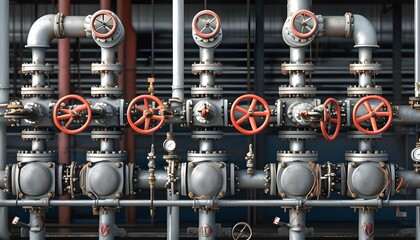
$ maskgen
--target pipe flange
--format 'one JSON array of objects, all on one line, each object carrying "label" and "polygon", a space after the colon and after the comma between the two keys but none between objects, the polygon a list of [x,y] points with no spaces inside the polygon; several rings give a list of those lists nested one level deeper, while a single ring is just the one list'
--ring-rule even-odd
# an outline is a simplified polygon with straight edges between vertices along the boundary
[{"label": "pipe flange", "polygon": [[228,155],[223,151],[214,151],[210,152],[206,151],[207,152],[199,151],[191,151],[187,152],[187,161],[196,162],[212,161],[215,162],[222,162],[227,161],[228,157]]},{"label": "pipe flange", "polygon": [[191,94],[193,98],[200,97],[205,98],[213,96],[214,98],[218,98],[222,96],[223,94],[223,88],[220,86],[206,87],[208,86],[192,86],[191,89]]},{"label": "pipe flange", "polygon": [[369,73],[375,75],[379,74],[381,70],[381,64],[379,63],[354,63],[349,65],[349,69],[350,73],[354,75],[364,73]]},{"label": "pipe flange", "polygon": [[36,74],[44,74],[48,75],[53,73],[54,71],[54,66],[53,64],[45,63],[47,64],[28,63],[23,63],[22,65],[21,72],[26,75],[29,74],[31,75]]},{"label": "pipe flange", "polygon": [[91,66],[91,73],[94,75],[98,75],[102,73],[112,72],[115,74],[120,74],[123,69],[122,64],[118,62],[114,64],[96,63],[92,63]]},{"label": "pipe flange", "polygon": [[374,87],[369,86],[363,87],[353,85],[355,86],[348,86],[347,89],[347,95],[350,97],[361,97],[369,95],[382,95],[382,87],[377,85],[373,86]]},{"label": "pipe flange", "polygon": [[112,162],[125,162],[127,158],[127,152],[125,151],[114,151],[110,152],[106,151],[88,151],[86,155],[86,160],[89,162],[94,162],[92,163],[105,161]]},{"label": "pipe flange", "polygon": [[11,193],[11,174],[12,176],[11,172],[13,164],[9,164],[5,166],[4,176],[3,179],[3,191],[6,193]]},{"label": "pipe flange", "polygon": [[22,98],[40,97],[44,97],[49,98],[54,94],[54,89],[49,86],[37,86],[35,87],[26,85],[21,87],[21,92]]},{"label": "pipe flange", "polygon": [[110,96],[117,97],[121,97],[123,94],[123,90],[118,86],[111,87],[99,86],[94,86],[92,87],[91,88],[91,96],[94,97],[106,97]]},{"label": "pipe flange", "polygon": [[384,151],[369,151],[365,152],[359,151],[350,151],[345,153],[345,160],[349,162],[359,162],[357,163],[366,162],[387,162],[388,160],[388,155],[389,154]]},{"label": "pipe flange", "polygon": [[202,73],[211,72],[216,75],[218,75],[222,73],[223,66],[222,63],[218,62],[216,63],[195,63],[191,65],[191,70],[193,75],[201,74]]},{"label": "pipe flange", "polygon": [[57,152],[53,151],[42,151],[44,152],[36,151],[18,151],[17,156],[17,161],[20,162],[26,163],[33,162],[53,162],[57,161],[58,157]]},{"label": "pipe flange", "polygon": [[207,131],[193,131],[191,132],[191,136],[192,140],[199,140],[206,139],[219,140],[223,138],[223,132],[221,131],[214,130],[211,130]]},{"label": "pipe flange", "polygon": [[278,137],[283,140],[313,140],[317,138],[316,132],[309,130],[301,130],[297,129],[299,130],[280,131],[278,133]]},{"label": "pipe flange", "polygon": [[302,87],[296,87],[288,85],[281,85],[279,88],[279,96],[282,97],[314,97],[316,94],[316,87],[315,87],[312,85],[306,85]]},{"label": "pipe flange", "polygon": [[55,15],[54,24],[54,33],[57,38],[63,38],[65,37],[64,32],[64,14],[62,13],[58,13]]},{"label": "pipe flange", "polygon": [[353,140],[363,140],[378,139],[382,138],[382,134],[372,135],[368,135],[359,131],[348,131],[347,134],[347,138]]},{"label": "pipe flange", "polygon": [[280,151],[278,152],[277,153],[277,161],[282,162],[292,162],[297,161],[310,162],[314,162],[318,161],[318,155],[317,151]]},{"label": "pipe flange", "polygon": [[307,75],[311,74],[314,70],[314,64],[309,62],[305,62],[307,63],[283,63],[281,66],[281,71],[283,75],[297,74],[302,73],[306,75]]},{"label": "pipe flange", "polygon": [[22,131],[21,136],[23,140],[31,140],[29,141],[36,140],[47,140],[45,141],[53,140],[55,135],[55,132],[49,129],[25,129],[23,130]]},{"label": "pipe flange", "polygon": [[91,136],[92,140],[112,139],[121,139],[122,135],[122,132],[118,130],[107,130],[99,129],[95,129],[91,131]]},{"label": "pipe flange", "polygon": [[346,23],[345,28],[345,38],[352,38],[353,28],[354,27],[353,24],[353,17],[352,13],[348,12],[344,14]]}]

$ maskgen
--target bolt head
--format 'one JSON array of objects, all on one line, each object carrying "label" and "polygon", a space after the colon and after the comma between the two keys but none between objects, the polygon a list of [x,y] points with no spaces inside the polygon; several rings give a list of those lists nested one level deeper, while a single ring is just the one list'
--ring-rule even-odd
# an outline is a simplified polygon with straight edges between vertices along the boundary
[{"label": "bolt head", "polygon": [[280,196],[283,198],[286,197],[286,193],[284,192],[280,192]]},{"label": "bolt head", "polygon": [[189,169],[190,168],[194,168],[195,167],[195,163],[191,162],[189,163],[188,164]]},{"label": "bolt head", "polygon": [[194,198],[194,193],[193,192],[189,192],[188,195],[190,198]]}]

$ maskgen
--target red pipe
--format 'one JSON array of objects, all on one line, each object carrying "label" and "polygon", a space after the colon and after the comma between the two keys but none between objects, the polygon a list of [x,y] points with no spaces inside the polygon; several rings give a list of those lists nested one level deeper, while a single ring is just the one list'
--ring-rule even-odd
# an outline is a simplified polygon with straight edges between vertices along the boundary
[{"label": "red pipe", "polygon": [[[71,78],[70,73],[70,38],[58,39],[58,94],[59,98],[70,94],[70,82]],[[69,163],[69,136],[63,132],[58,133],[58,150],[59,162],[68,165]],[[71,224],[71,208],[68,206],[59,206],[59,224]],[[64,14],[64,16],[69,16],[70,12],[71,0],[58,0],[58,11]],[[69,196],[61,196],[60,199],[69,199]]]},{"label": "red pipe", "polygon": [[100,9],[103,10],[111,10],[111,0],[101,0],[100,3]]},{"label": "red pipe", "polygon": [[[123,71],[119,78],[119,86],[124,89],[124,98],[130,101],[136,96],[136,78],[137,36],[132,24],[131,5],[131,0],[119,0],[117,3],[118,16],[120,17],[125,29],[125,39],[123,43],[119,48],[118,55],[123,67]],[[135,136],[134,131],[130,128],[125,128],[125,134],[121,146],[125,147],[128,152],[128,163],[135,163]],[[136,223],[136,207],[128,207],[126,211],[127,223],[132,224]]]}]

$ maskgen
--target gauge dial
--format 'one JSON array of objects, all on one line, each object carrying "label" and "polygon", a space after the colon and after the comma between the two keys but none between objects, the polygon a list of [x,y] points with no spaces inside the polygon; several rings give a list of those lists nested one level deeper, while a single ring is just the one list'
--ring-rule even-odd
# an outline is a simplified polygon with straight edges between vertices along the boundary
[{"label": "gauge dial", "polygon": [[411,157],[413,161],[418,162],[420,162],[420,148],[417,147],[413,149],[411,153]]},{"label": "gauge dial", "polygon": [[173,152],[176,148],[176,142],[172,139],[166,139],[163,143],[163,147],[165,150],[165,151],[169,152]]}]

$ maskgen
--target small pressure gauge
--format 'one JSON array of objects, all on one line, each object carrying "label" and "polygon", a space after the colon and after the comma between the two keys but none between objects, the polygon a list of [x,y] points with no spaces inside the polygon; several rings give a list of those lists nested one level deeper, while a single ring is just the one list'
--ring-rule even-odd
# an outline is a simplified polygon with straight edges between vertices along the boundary
[{"label": "small pressure gauge", "polygon": [[169,152],[173,152],[176,148],[176,142],[172,139],[166,139],[163,143],[163,147],[165,150],[165,151]]},{"label": "small pressure gauge", "polygon": [[420,148],[418,147],[417,147],[413,149],[411,153],[411,157],[414,162],[420,162]]}]

